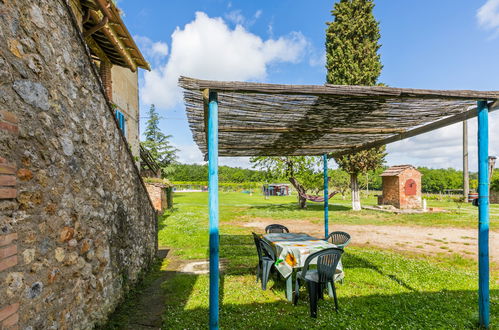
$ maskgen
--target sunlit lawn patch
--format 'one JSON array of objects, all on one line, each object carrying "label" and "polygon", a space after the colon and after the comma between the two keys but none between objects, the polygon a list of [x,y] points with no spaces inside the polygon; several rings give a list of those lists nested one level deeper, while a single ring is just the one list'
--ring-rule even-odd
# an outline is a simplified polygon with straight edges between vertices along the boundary
[{"label": "sunlit lawn patch", "polygon": [[[296,210],[296,206],[284,205],[280,209],[262,198],[233,193],[221,195],[221,257],[229,261],[221,278],[221,307],[220,316],[221,328],[232,329],[309,329],[330,327],[358,329],[389,328],[473,328],[477,321],[477,288],[476,263],[459,255],[438,258],[438,264],[429,257],[409,257],[377,249],[348,247],[343,259],[346,276],[344,283],[338,285],[340,312],[335,314],[332,299],[327,298],[319,303],[319,316],[317,320],[309,317],[308,298],[304,289],[299,304],[295,307],[285,299],[285,287],[283,281],[270,280],[268,291],[262,291],[259,284],[255,283],[255,266],[258,259],[249,229],[228,225],[236,217],[265,214],[277,218],[297,218],[304,214],[319,217],[319,210]],[[162,221],[159,244],[172,247],[176,256],[183,259],[196,259],[207,258],[208,237],[207,224],[206,194],[176,194],[176,210],[166,214]],[[167,310],[164,316],[164,327],[170,329],[205,329],[208,321],[208,275],[175,275],[162,285],[168,293]],[[492,283],[491,305],[492,325],[496,322],[498,311],[499,289],[494,279]],[[338,211],[348,214],[347,210]]]}]

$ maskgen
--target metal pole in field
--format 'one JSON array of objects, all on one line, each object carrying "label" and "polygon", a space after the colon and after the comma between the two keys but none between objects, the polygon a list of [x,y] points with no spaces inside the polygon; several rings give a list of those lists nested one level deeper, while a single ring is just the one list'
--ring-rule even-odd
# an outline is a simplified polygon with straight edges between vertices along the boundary
[{"label": "metal pole in field", "polygon": [[210,257],[209,262],[210,273],[209,278],[210,287],[209,294],[209,329],[219,329],[219,214],[218,191],[218,97],[216,92],[209,92],[208,117],[208,157],[209,163],[208,167],[209,173],[209,253]]},{"label": "metal pole in field", "polygon": [[327,238],[329,234],[328,217],[328,163],[327,154],[324,154],[323,157],[324,167],[323,172],[324,170],[324,222],[325,238]]},{"label": "metal pole in field", "polygon": [[488,135],[488,106],[486,101],[478,101],[477,105],[478,117],[478,168],[479,182],[478,186],[479,200],[479,226],[478,231],[479,267],[479,318],[480,326],[488,329],[489,323],[489,306],[490,302],[489,297],[489,195],[489,184]]}]

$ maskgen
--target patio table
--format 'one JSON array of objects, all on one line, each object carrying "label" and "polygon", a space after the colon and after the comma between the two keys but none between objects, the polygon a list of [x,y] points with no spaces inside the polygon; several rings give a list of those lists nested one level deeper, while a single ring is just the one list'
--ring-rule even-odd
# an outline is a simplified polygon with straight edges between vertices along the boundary
[{"label": "patio table", "polygon": [[[323,249],[337,247],[335,245],[319,238],[314,237],[304,233],[272,233],[263,235],[263,237],[275,250],[277,259],[275,263],[275,267],[286,280],[286,295],[288,300],[292,301],[292,275],[294,270],[301,268],[304,266],[305,261],[309,255]],[[340,259],[335,276],[335,281],[343,278],[344,274],[342,264]]]}]

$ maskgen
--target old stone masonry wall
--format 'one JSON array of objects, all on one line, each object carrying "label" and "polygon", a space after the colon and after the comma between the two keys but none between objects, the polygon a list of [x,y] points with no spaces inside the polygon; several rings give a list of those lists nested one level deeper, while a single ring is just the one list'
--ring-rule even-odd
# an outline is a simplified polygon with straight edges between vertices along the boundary
[{"label": "old stone masonry wall", "polygon": [[156,247],[156,216],[126,143],[119,130],[105,98],[84,44],[72,19],[65,0],[0,0],[0,322],[0,329],[87,329],[100,322],[113,310],[126,288],[136,280],[140,272],[152,261]]}]

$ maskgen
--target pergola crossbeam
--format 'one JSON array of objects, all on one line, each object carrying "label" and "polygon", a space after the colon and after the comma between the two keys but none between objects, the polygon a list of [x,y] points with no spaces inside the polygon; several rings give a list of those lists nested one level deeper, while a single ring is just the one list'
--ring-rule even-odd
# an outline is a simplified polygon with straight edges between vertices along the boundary
[{"label": "pergola crossbeam", "polygon": [[[321,85],[295,85],[273,84],[246,82],[229,82],[202,80],[195,80],[200,89],[208,88],[214,91],[221,92],[253,93],[270,94],[276,95],[280,94],[285,95],[331,95],[354,97],[396,97],[419,98],[435,98],[439,99],[446,98],[454,99],[485,100],[497,99],[497,92],[465,90],[440,90],[399,88],[379,86],[365,86],[333,85],[329,84]],[[192,78],[181,77],[181,79],[190,79]]]},{"label": "pergola crossbeam", "polygon": [[[354,153],[365,150],[395,142],[426,133],[467,120],[473,118],[477,116],[477,112],[476,107],[472,108],[472,109],[457,115],[447,118],[413,129],[388,138],[362,145],[350,150],[346,150],[338,153],[333,153],[333,156],[339,156],[347,154]],[[498,109],[497,107],[490,107],[489,113]]]},{"label": "pergola crossbeam", "polygon": [[340,127],[336,128],[318,128],[313,130],[299,129],[283,127],[277,127],[273,126],[269,127],[235,126],[222,126],[219,128],[219,132],[258,132],[272,134],[287,133],[308,134],[321,133],[344,134],[381,134],[402,133],[407,130],[400,128],[366,128],[362,127],[356,128],[344,128]]}]

